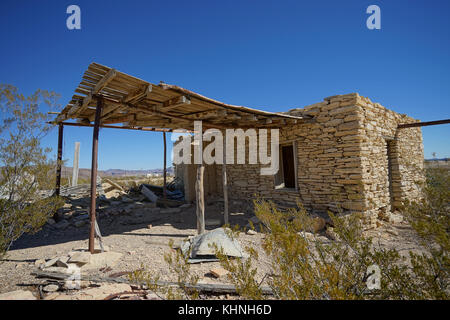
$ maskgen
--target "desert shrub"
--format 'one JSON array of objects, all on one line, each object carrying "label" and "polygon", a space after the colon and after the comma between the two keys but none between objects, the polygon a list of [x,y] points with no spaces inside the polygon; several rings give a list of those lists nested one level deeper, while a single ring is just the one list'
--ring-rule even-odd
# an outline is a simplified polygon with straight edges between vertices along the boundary
[{"label": "desert shrub", "polygon": [[426,182],[422,184],[423,198],[416,200],[406,201],[404,208],[405,215],[411,226],[415,230],[419,236],[422,244],[427,250],[426,254],[417,254],[411,253],[411,262],[414,273],[421,285],[424,298],[437,299],[448,299],[449,274],[450,266],[449,255],[450,243],[449,239],[450,225],[450,171],[446,168],[436,168],[428,168],[426,171]]},{"label": "desert shrub", "polygon": [[[376,262],[383,263],[383,258],[393,253],[387,252],[377,256],[371,252],[371,238],[361,239],[361,220],[356,216],[350,216],[346,218],[332,216],[338,241],[324,241],[324,238],[308,233],[314,221],[301,206],[299,210],[291,209],[287,212],[282,212],[271,202],[258,199],[255,203],[255,214],[261,221],[263,226],[261,231],[267,233],[262,244],[265,252],[271,259],[271,270],[267,276],[267,283],[271,288],[275,298],[280,299],[354,299],[363,298],[367,293],[368,267]],[[254,250],[247,250],[250,257],[244,260],[240,259],[229,259],[219,253],[220,260],[224,268],[230,271],[229,278],[240,290],[240,295],[244,298],[254,299],[263,297],[255,277],[249,276],[255,268],[258,258]],[[246,281],[253,284],[244,287],[240,285],[242,274],[247,276]]]},{"label": "desert shrub", "polygon": [[[176,275],[177,279],[175,286],[160,280],[160,275],[152,271],[145,270],[144,266],[139,270],[133,272],[129,275],[129,279],[134,283],[141,285],[145,285],[162,299],[176,300],[185,299],[198,299],[199,295],[199,291],[194,287],[197,285],[199,278],[191,272],[190,265],[187,260],[190,252],[185,256],[181,251],[173,250],[164,255],[164,259],[168,265],[168,271]],[[168,244],[171,248],[174,246],[173,239]]]},{"label": "desert shrub", "polygon": [[[273,203],[262,200],[255,201],[255,214],[263,223],[263,231],[267,234],[263,241],[263,247],[266,254],[273,259],[268,283],[277,299],[448,299],[449,269],[449,241],[450,175],[448,169],[433,168],[426,171],[426,182],[418,182],[423,192],[423,198],[405,202],[403,209],[404,215],[418,236],[425,251],[419,253],[411,251],[407,256],[401,254],[395,249],[387,249],[376,245],[371,238],[362,236],[362,219],[359,215],[340,216],[330,215],[334,228],[336,241],[325,241],[316,235],[312,236],[304,231],[309,230],[313,221],[302,207],[285,212],[279,211]],[[248,250],[250,257],[247,261],[229,259],[218,252],[223,266],[230,271],[230,278],[244,298],[261,298],[261,292],[254,277],[254,273],[257,257],[254,250]],[[376,264],[380,271],[380,289],[369,289],[367,283],[369,279],[368,269]],[[243,281],[248,284],[243,286]]]},{"label": "desert shrub", "polygon": [[47,156],[50,150],[42,148],[40,141],[50,131],[50,126],[46,123],[48,116],[47,111],[56,106],[56,94],[39,90],[28,97],[22,96],[15,87],[8,85],[0,85],[0,110],[2,114],[2,121],[0,125],[0,256],[4,255],[14,241],[24,233],[38,231],[56,209],[62,205],[61,199],[54,197],[42,199],[39,195],[39,190],[50,190],[54,188],[54,180],[55,162],[50,161]]},{"label": "desert shrub", "polygon": [[[362,236],[362,217],[357,215],[337,216],[330,214],[333,223],[336,240],[330,241],[321,236],[307,233],[314,221],[302,207],[285,212],[279,211],[273,203],[258,199],[255,203],[255,213],[263,224],[262,228],[266,235],[263,241],[264,252],[271,258],[271,270],[268,274],[267,281],[276,299],[448,299],[448,250],[439,245],[437,251],[431,251],[421,254],[410,252],[409,257],[403,256],[395,249],[387,249],[376,245],[372,238]],[[230,259],[218,252],[222,266],[230,272],[229,278],[235,285],[243,298],[252,299],[259,299],[263,297],[260,286],[255,276],[258,257],[254,249],[248,248],[250,258],[246,259]],[[433,234],[437,237],[442,237],[443,227],[427,228],[427,238]],[[371,274],[375,267],[379,270],[379,287],[370,286],[376,274]]]},{"label": "desert shrub", "polygon": [[[423,243],[423,253],[411,252],[402,255],[397,249],[389,249],[377,244],[374,240],[363,233],[363,216],[355,214],[345,215],[328,213],[334,226],[332,237],[327,238],[321,235],[308,233],[313,229],[314,220],[299,203],[297,209],[282,211],[272,202],[259,199],[254,201],[255,213],[261,222],[260,231],[264,233],[262,244],[264,252],[270,259],[270,269],[261,280],[257,276],[259,253],[252,247],[245,248],[248,258],[230,258],[224,255],[222,251],[216,247],[216,254],[224,268],[229,271],[228,278],[235,286],[238,295],[245,299],[384,299],[448,299],[448,242],[449,222],[448,218],[449,192],[449,172],[429,171],[426,183],[423,187],[424,198],[414,202],[407,202],[404,207],[405,216]],[[172,270],[179,275],[179,283],[189,278],[189,268],[185,259],[180,258],[167,260]],[[273,296],[264,295],[262,288],[263,282],[271,288]],[[238,237],[239,229],[228,232],[230,237]]]}]

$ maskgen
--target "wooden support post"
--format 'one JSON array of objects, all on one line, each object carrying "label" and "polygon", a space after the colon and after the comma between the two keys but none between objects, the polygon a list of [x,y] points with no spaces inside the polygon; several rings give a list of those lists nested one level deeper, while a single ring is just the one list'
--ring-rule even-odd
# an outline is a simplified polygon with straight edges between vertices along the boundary
[{"label": "wooden support post", "polygon": [[63,144],[63,128],[64,128],[63,124],[59,124],[58,133],[58,146],[57,157],[56,178],[56,188],[55,193],[58,197],[60,195],[61,177],[62,160]]},{"label": "wooden support post", "polygon": [[222,183],[223,188],[224,208],[224,224],[226,225],[229,223],[228,194],[227,178],[226,163],[226,140],[224,135],[223,140],[223,154],[222,175],[222,179],[223,185]]},{"label": "wooden support post", "polygon": [[167,196],[166,193],[167,193],[166,188],[166,152],[167,154],[166,150],[167,146],[166,145],[166,134],[167,133],[163,132],[163,136],[164,150],[164,156],[163,173],[163,197],[165,200]]},{"label": "wooden support post", "polygon": [[[58,148],[57,153],[56,174],[56,180],[55,191],[55,195],[58,196],[60,195],[61,180],[62,162],[63,142],[63,130],[64,126],[60,122],[58,130]],[[57,212],[55,212],[53,216],[54,219],[57,220]]]},{"label": "wooden support post", "polygon": [[95,224],[96,222],[96,192],[97,172],[98,162],[97,164],[98,152],[98,142],[99,130],[100,122],[101,110],[103,106],[103,101],[102,97],[97,97],[97,105],[96,110],[94,127],[93,134],[92,152],[91,175],[91,192],[90,221],[90,228],[89,247],[89,251],[92,255],[94,252]]},{"label": "wooden support post", "polygon": [[196,189],[196,206],[197,224],[197,228],[198,234],[203,234],[205,231],[204,207],[204,190],[203,183],[204,169],[204,165],[203,163],[197,166]]},{"label": "wooden support post", "polygon": [[73,163],[72,183],[71,185],[73,186],[77,186],[79,169],[79,156],[80,146],[80,142],[75,142],[74,158]]}]

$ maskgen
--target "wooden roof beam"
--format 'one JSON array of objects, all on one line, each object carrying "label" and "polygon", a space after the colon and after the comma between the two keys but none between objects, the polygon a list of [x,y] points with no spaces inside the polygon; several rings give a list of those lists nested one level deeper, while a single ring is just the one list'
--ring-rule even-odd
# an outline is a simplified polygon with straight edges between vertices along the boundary
[{"label": "wooden roof beam", "polygon": [[126,107],[123,106],[123,104],[119,104],[119,106],[110,112],[102,116],[101,121],[104,121],[110,118],[115,116],[119,113],[123,113],[123,111],[126,111]]},{"label": "wooden roof beam", "polygon": [[81,105],[79,106],[75,106],[70,109],[68,113],[69,118],[73,115],[77,116],[87,108],[89,104],[92,100],[93,96],[97,94],[113,80],[117,73],[115,69],[110,69],[103,78],[99,81],[97,83],[90,93],[86,96],[85,96]]},{"label": "wooden roof beam", "polygon": [[231,115],[230,113],[227,117],[227,119],[232,120],[241,120],[242,118],[239,114],[233,113]]},{"label": "wooden roof beam", "polygon": [[133,127],[134,125],[135,127],[137,122],[137,118],[136,114],[130,114],[128,119],[130,119],[126,122],[123,122],[123,125]]},{"label": "wooden roof beam", "polygon": [[101,122],[102,125],[105,124],[123,123],[128,122],[131,120],[130,115],[126,114],[128,115],[116,116],[118,117],[112,117],[109,119],[105,120]]},{"label": "wooden roof beam", "polygon": [[164,102],[163,103],[162,108],[161,106],[160,111],[168,111],[183,105],[190,104],[191,104],[191,101],[189,97],[184,95],[178,97],[170,99]]},{"label": "wooden roof beam", "polygon": [[[163,132],[191,132],[187,130],[183,130],[175,129],[175,130],[167,128],[144,127],[130,127],[122,126],[104,125],[100,125],[101,128],[119,129],[132,130],[146,131]],[[87,127],[92,127],[95,125],[91,124],[85,124],[75,123],[63,122],[62,125],[66,126]],[[50,122],[47,123],[51,124],[55,124],[56,123]]]},{"label": "wooden roof beam", "polygon": [[435,125],[446,124],[450,123],[450,119],[443,119],[445,120],[440,120],[423,122],[409,123],[403,124],[399,124],[397,128],[399,129],[417,127],[428,126]]},{"label": "wooden roof beam", "polygon": [[227,113],[227,111],[223,109],[217,109],[215,110],[211,110],[200,112],[194,114],[188,115],[188,116],[194,120],[205,119],[219,117],[226,117]]},{"label": "wooden roof beam", "polygon": [[[167,113],[155,110],[149,110],[149,109],[138,106],[128,103],[127,104],[127,105],[134,109],[151,115],[155,115],[164,118],[179,120],[183,122],[185,122],[191,125],[193,125],[193,119],[185,118],[186,117],[172,115]],[[218,124],[214,124],[203,121],[203,125],[204,127],[221,128],[225,128],[225,127]]]},{"label": "wooden roof beam", "polygon": [[[152,91],[152,85],[148,84],[144,89],[136,93],[136,92],[131,93],[120,102],[115,103],[113,102],[107,102],[105,108],[103,108],[102,113],[101,119],[104,120],[112,116],[117,109],[118,109],[125,104],[129,102],[134,102],[134,103],[146,98]],[[94,114],[89,117],[89,121],[93,122],[95,115],[96,114]]]},{"label": "wooden roof beam", "polygon": [[248,116],[244,116],[243,119],[243,120],[248,121],[250,121],[255,122],[253,121],[258,121],[258,117],[255,115],[246,115]]},{"label": "wooden roof beam", "polygon": [[151,84],[147,84],[140,92],[136,93],[130,94],[122,101],[125,103],[129,103],[127,102],[134,103],[135,103],[149,96],[152,91],[152,86]]},{"label": "wooden roof beam", "polygon": [[[104,119],[105,116],[113,114],[122,104],[120,103],[109,103],[105,105],[107,106],[103,108],[102,112],[101,119]],[[96,114],[92,114],[88,118],[90,122],[94,121],[95,115]]]}]

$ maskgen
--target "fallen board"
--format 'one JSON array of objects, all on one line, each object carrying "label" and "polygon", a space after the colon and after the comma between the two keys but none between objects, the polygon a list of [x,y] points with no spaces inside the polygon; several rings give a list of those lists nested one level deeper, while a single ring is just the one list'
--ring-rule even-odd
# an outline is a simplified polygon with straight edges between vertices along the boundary
[{"label": "fallen board", "polygon": [[152,202],[156,202],[158,200],[158,196],[144,185],[142,185],[141,188],[141,192],[146,198]]},{"label": "fallen board", "polygon": [[[197,290],[202,293],[221,294],[238,294],[235,286],[231,284],[208,284],[204,283],[190,284],[185,283],[181,285],[188,289],[193,289]],[[132,282],[126,279],[121,278],[99,277],[89,276],[85,275],[87,276],[83,276],[83,280],[94,282],[101,282],[124,283],[147,285],[145,281],[141,283]],[[30,274],[40,278],[45,278],[49,279],[65,281],[70,275],[62,273],[54,272],[36,271]],[[167,287],[168,286],[176,287],[180,287],[180,284],[176,282],[162,281],[157,281],[157,286]],[[262,293],[265,295],[273,295],[272,289],[268,286],[261,286]]]}]

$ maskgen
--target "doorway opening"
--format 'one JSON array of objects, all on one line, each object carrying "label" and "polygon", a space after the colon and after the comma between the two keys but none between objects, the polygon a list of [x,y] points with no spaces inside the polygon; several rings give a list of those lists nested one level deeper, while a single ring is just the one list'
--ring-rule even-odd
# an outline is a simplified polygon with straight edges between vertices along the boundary
[{"label": "doorway opening", "polygon": [[297,162],[297,151],[296,142],[280,146],[280,162],[279,160],[280,167],[278,172],[275,176],[275,189],[284,189],[297,190],[297,168],[296,170]]},{"label": "doorway opening", "polygon": [[394,201],[393,180],[393,167],[395,160],[394,155],[395,157],[395,140],[393,139],[387,139],[386,142],[387,156],[388,178],[388,186],[390,205],[392,209],[393,207]]}]

